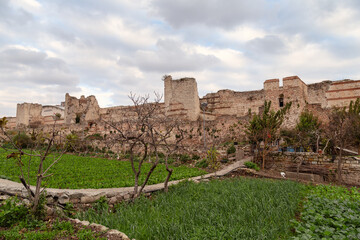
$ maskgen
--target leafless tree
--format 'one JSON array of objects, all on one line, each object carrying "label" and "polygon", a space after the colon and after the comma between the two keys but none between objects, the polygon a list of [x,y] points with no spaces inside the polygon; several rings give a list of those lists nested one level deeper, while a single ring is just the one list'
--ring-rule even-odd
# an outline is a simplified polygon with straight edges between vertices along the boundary
[{"label": "leafless tree", "polygon": [[[103,121],[113,128],[117,132],[112,139],[123,145],[127,145],[127,151],[133,172],[135,177],[134,182],[134,199],[140,195],[160,161],[160,153],[163,153],[165,157],[165,163],[168,174],[164,184],[166,192],[168,189],[168,183],[173,171],[168,164],[168,160],[171,155],[180,149],[180,143],[184,138],[185,130],[181,128],[181,120],[172,118],[166,115],[160,103],[162,98],[159,94],[155,94],[155,98],[153,102],[149,102],[149,96],[137,96],[131,93],[129,97],[133,104],[128,110],[121,121],[114,123],[114,122]],[[150,170],[147,173],[144,181],[140,184],[139,180],[143,164],[149,155],[154,157]],[[140,157],[137,164],[135,160]]]},{"label": "leafless tree", "polygon": [[[9,142],[12,146],[12,153],[7,156],[7,158],[12,158],[16,159],[18,168],[20,169],[20,174],[19,179],[26,189],[28,194],[28,198],[31,203],[31,213],[36,214],[39,208],[40,200],[41,195],[45,189],[42,185],[42,181],[47,178],[54,174],[49,174],[49,170],[60,160],[62,156],[65,152],[65,147],[57,154],[52,154],[51,149],[54,145],[55,140],[58,135],[58,132],[55,127],[58,116],[54,116],[55,120],[53,125],[52,130],[49,134],[45,134],[41,131],[35,132],[33,127],[32,135],[31,133],[32,143],[31,148],[27,150],[23,149],[20,145],[16,143],[13,139],[7,132],[5,128],[7,121],[5,117],[0,120],[0,130],[1,134],[0,138],[1,142]],[[37,158],[40,159],[37,167],[38,169],[36,176],[36,181],[35,192],[30,187],[30,166],[33,162],[33,158]],[[51,161],[47,168],[44,168],[44,161]],[[27,156],[27,168],[24,163],[26,161],[23,156]],[[25,175],[27,169],[27,179]],[[2,144],[0,146],[4,148]]]}]

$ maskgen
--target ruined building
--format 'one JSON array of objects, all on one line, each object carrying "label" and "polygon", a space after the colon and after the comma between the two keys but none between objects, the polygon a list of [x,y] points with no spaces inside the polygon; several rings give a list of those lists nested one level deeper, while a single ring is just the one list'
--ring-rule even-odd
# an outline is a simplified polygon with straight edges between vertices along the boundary
[{"label": "ruined building", "polygon": [[[229,90],[221,90],[215,93],[206,94],[203,98],[199,98],[198,93],[196,80],[193,78],[185,78],[177,80],[172,80],[171,76],[167,76],[164,80],[164,103],[160,103],[163,110],[168,116],[180,117],[190,121],[196,121],[201,119],[204,115],[206,120],[226,119],[227,116],[235,117],[239,118],[248,114],[249,110],[253,113],[258,113],[263,105],[265,100],[272,101],[272,109],[278,109],[288,102],[292,102],[292,105],[289,116],[285,124],[288,126],[294,126],[299,115],[305,108],[309,110],[325,120],[327,111],[333,107],[338,107],[347,106],[350,101],[360,97],[360,80],[325,81],[312,84],[306,84],[297,76],[283,78],[283,83],[281,87],[278,79],[272,79],[264,81],[264,88],[261,90],[241,92]],[[131,107],[127,106],[121,106],[105,108],[100,108],[95,96],[77,98],[66,94],[65,98],[65,102],[58,106],[43,106],[39,104],[27,103],[18,104],[16,117],[9,118],[9,127],[13,128],[35,124],[45,125],[54,123],[53,115],[60,112],[62,118],[55,123],[63,125],[84,124],[95,123],[102,119],[110,121],[120,121],[124,115]],[[204,113],[200,107],[201,103],[208,103]]]}]

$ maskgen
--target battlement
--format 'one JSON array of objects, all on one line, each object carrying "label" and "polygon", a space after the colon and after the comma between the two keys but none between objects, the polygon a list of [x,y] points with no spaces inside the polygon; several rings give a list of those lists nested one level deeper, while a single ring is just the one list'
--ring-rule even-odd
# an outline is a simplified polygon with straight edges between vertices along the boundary
[{"label": "battlement", "polygon": [[[218,92],[206,94],[203,98],[199,99],[197,85],[195,78],[184,78],[173,80],[171,76],[165,76],[164,81],[164,103],[161,103],[161,111],[168,115],[190,121],[197,121],[201,115],[200,103],[206,103],[207,107],[204,113],[207,119],[212,119],[223,118],[227,116],[243,117],[247,115],[249,110],[253,113],[258,113],[261,109],[265,100],[272,102],[272,108],[275,110],[279,109],[289,102],[294,103],[288,120],[289,126],[296,123],[298,115],[306,108],[317,109],[329,109],[335,106],[340,107],[348,105],[350,101],[360,97],[360,81],[347,80],[337,81],[325,81],[307,85],[297,76],[289,76],[282,79],[283,84],[281,87],[279,78],[269,79],[264,82],[263,90],[239,92],[230,90],[219,90]],[[118,106],[106,108],[100,108],[95,96],[82,96],[78,98],[65,94],[65,103],[60,106],[43,106],[39,104],[27,103],[17,104],[17,117],[12,119],[12,125],[20,126],[21,125],[28,126],[32,123],[49,124],[55,122],[52,120],[53,115],[60,113],[63,117],[58,123],[87,125],[89,123],[99,122],[102,119],[109,121],[121,121],[127,114],[131,110],[131,106]],[[316,108],[309,105],[319,106]]]}]

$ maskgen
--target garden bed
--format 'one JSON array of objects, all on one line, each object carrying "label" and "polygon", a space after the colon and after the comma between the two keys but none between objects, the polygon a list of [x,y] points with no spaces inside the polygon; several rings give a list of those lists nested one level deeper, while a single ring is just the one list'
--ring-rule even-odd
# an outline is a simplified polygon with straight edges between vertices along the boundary
[{"label": "garden bed", "polygon": [[285,238],[291,235],[290,220],[294,218],[301,197],[301,193],[304,186],[295,182],[240,178],[242,179],[229,179],[221,181],[215,180],[200,183],[184,182],[171,188],[168,194],[159,192],[152,194],[150,198],[141,198],[129,203],[123,202],[110,211],[108,206],[105,202],[101,208],[98,204],[96,209],[91,209],[86,212],[80,213],[75,217],[99,223],[111,228],[117,229],[132,238],[139,239],[274,239]]},{"label": "garden bed", "polygon": [[[103,188],[110,188],[129,187],[134,185],[134,175],[129,161],[112,160],[101,158],[75,156],[66,153],[61,159],[49,172],[52,176],[44,180],[43,186],[50,188],[69,189],[81,189],[92,188],[96,189]],[[0,149],[0,177],[19,182],[20,169],[16,164],[16,160],[12,158],[7,159],[7,155],[11,153]],[[171,166],[174,170],[170,180],[178,180],[206,174],[207,172],[201,169],[184,166]],[[148,185],[164,182],[167,175],[165,165],[159,164],[152,175],[149,180]],[[37,168],[39,159],[32,158],[30,168],[30,184],[35,186]],[[151,166],[151,163],[144,163],[142,167],[142,172],[140,176],[140,182],[143,182]],[[25,176],[27,179],[27,168],[29,157],[23,155],[23,160]],[[50,163],[50,161],[44,161],[45,169]]]}]

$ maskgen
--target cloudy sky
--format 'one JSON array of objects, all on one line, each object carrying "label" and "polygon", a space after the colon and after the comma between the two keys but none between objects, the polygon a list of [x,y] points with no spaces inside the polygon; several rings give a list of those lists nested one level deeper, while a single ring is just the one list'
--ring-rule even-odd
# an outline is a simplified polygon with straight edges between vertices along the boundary
[{"label": "cloudy sky", "polygon": [[44,104],[58,104],[63,101],[66,92],[78,97],[82,95],[95,95],[101,107],[130,104],[127,97],[130,92],[141,94],[163,91],[162,75],[169,74],[174,78],[193,77],[197,79],[200,96],[223,89],[241,91],[261,89],[266,79],[297,75],[307,83],[317,82],[323,80],[360,79],[360,0],[354,0],[214,0],[75,0],[0,0],[0,116],[16,116],[16,103],[33,102]]}]

